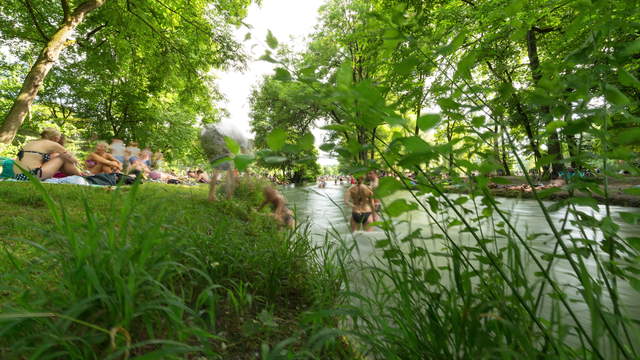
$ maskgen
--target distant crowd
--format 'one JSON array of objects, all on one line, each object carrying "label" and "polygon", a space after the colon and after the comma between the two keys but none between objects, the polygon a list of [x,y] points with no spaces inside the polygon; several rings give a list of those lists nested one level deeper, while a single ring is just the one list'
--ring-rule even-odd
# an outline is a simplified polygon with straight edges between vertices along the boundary
[{"label": "distant crowd", "polygon": [[1,167],[0,178],[7,178],[28,181],[28,173],[42,180],[72,176],[81,176],[88,177],[103,174],[119,174],[140,177],[152,181],[171,183],[209,183],[209,177],[204,171],[199,169],[187,171],[186,175],[181,176],[166,168],[163,154],[160,150],[153,151],[149,146],[141,149],[138,142],[131,141],[126,144],[122,139],[112,138],[110,143],[99,141],[83,162],[79,160],[65,148],[66,139],[57,129],[47,128],[42,131],[40,138],[26,143],[14,159],[0,158]]}]

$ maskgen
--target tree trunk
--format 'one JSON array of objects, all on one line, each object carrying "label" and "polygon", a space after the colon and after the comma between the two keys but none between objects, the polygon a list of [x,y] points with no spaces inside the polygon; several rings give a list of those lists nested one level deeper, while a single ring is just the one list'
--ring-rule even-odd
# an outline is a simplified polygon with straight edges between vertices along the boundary
[{"label": "tree trunk", "polygon": [[68,39],[75,29],[84,19],[87,13],[103,5],[108,0],[89,0],[79,5],[70,16],[66,17],[64,22],[52,37],[41,52],[37,60],[24,80],[23,85],[11,109],[7,115],[0,129],[0,143],[6,144],[10,144],[13,140],[16,134],[30,110],[32,104],[46,76],[57,60],[62,50],[66,47]]},{"label": "tree trunk", "polygon": [[578,169],[582,168],[582,165],[579,159],[578,160],[579,152],[578,146],[575,135],[571,134],[572,135],[566,134],[565,135],[566,141],[568,149],[568,152],[571,159],[571,165],[574,169]]},{"label": "tree trunk", "polygon": [[502,154],[501,158],[505,173],[506,176],[511,176],[510,165],[509,167],[508,151],[506,147],[505,134],[507,130],[506,128],[503,128],[503,132],[501,135],[501,142]]},{"label": "tree trunk", "polygon": [[[531,70],[534,84],[537,87],[542,75],[540,69],[540,65],[537,46],[536,32],[536,28],[530,28],[527,33],[527,46],[530,70]],[[550,135],[547,140],[548,155],[550,155],[552,159],[550,174],[551,178],[557,178],[559,174],[564,168],[562,161],[563,160],[562,151],[558,136],[557,131],[553,131]],[[541,116],[543,121],[547,124],[553,120],[548,106],[541,106]]]}]

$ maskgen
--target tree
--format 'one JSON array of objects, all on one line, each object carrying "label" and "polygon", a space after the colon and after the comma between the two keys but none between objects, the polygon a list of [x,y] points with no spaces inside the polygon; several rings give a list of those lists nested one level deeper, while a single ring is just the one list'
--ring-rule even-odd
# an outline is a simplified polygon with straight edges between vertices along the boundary
[{"label": "tree", "polygon": [[[185,90],[209,86],[207,74],[212,67],[224,67],[242,59],[238,44],[231,39],[229,25],[238,23],[245,13],[249,0],[216,1],[218,2],[173,0],[134,2],[97,0],[79,4],[72,12],[68,8],[68,2],[63,0],[59,3],[50,1],[12,0],[0,5],[3,16],[0,30],[5,38],[26,40],[32,45],[18,56],[28,62],[31,47],[41,46],[42,40],[46,43],[30,74],[25,80],[23,90],[5,119],[0,135],[0,141],[7,143],[13,139],[46,76],[64,48],[66,56],[60,59],[61,72],[71,70],[99,80],[95,87],[107,86],[108,81],[118,82],[135,75],[148,88],[162,89],[183,82],[181,88]],[[55,19],[62,25],[49,39],[50,26],[47,19]],[[13,21],[27,25],[24,29],[11,25]],[[72,32],[75,39],[67,41]],[[68,81],[65,86],[73,85],[73,81]],[[91,16],[85,16],[91,11]]]},{"label": "tree", "polygon": [[68,0],[61,0],[61,5],[63,12],[62,21],[59,25],[57,30],[49,39],[37,24],[33,10],[29,2],[26,3],[30,14],[33,16],[34,24],[38,30],[41,36],[45,38],[47,42],[31,69],[27,75],[20,91],[14,103],[6,117],[0,130],[0,143],[8,144],[12,142],[15,135],[22,124],[45,78],[54,64],[58,59],[61,52],[68,44],[69,38],[78,26],[84,19],[87,14],[103,5],[106,0],[89,0],[80,4],[72,11],[70,11]]}]

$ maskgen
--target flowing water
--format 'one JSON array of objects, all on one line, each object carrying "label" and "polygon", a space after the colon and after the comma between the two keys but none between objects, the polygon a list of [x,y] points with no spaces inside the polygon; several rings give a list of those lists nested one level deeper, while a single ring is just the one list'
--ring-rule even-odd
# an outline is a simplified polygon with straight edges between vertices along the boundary
[{"label": "flowing water", "polygon": [[[327,230],[339,233],[342,238],[357,242],[358,246],[358,258],[365,261],[381,254],[382,250],[375,248],[375,241],[386,238],[385,233],[378,229],[370,232],[357,232],[351,235],[349,228],[350,209],[344,205],[344,193],[349,185],[335,185],[331,181],[324,190],[315,186],[301,187],[286,187],[281,190],[289,202],[289,207],[296,210],[298,220],[309,221],[314,241],[320,246],[325,241]],[[537,250],[549,253],[553,251],[555,243],[552,238],[550,228],[537,202],[532,200],[505,198],[499,198],[500,208],[508,212],[510,220],[520,234],[546,233],[531,241],[532,247]],[[400,237],[405,235],[418,228],[423,229],[426,233],[435,230],[435,222],[423,211],[413,211],[393,220]],[[579,298],[579,281],[566,260],[555,260],[551,271],[554,277],[563,285],[570,297]],[[626,313],[636,320],[640,320],[640,294],[627,283],[619,282],[618,287],[620,301]],[[627,224],[619,220],[619,212],[640,213],[640,209],[616,206],[611,206],[609,210],[620,226],[618,235],[623,238],[640,235],[640,226]],[[602,241],[600,234],[589,230],[584,233],[570,223],[570,216],[566,228],[571,230],[574,237]],[[455,241],[461,245],[475,246],[475,242],[468,233],[449,230]],[[585,324],[589,323],[589,310],[584,303],[576,303],[573,308],[581,322]],[[606,215],[605,206],[599,206],[599,211],[586,207],[577,208],[600,219]],[[561,210],[550,214],[554,223],[559,229],[565,217],[565,211]],[[433,251],[440,251],[444,246],[444,240],[432,240],[424,247]],[[585,264],[592,274],[596,274],[596,264],[593,257],[588,257]],[[408,192],[400,192],[383,201],[387,202],[397,198],[412,199]],[[481,228],[485,236],[492,234],[494,223],[485,223]],[[526,264],[532,277],[539,270],[532,264]],[[438,262],[444,263],[446,259],[442,258]],[[471,201],[464,205],[470,207]]]}]

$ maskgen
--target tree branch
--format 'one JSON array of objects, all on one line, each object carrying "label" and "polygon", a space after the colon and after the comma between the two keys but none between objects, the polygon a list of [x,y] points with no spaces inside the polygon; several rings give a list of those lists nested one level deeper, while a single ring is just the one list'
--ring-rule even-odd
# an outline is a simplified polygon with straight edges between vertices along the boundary
[{"label": "tree branch", "polygon": [[554,27],[540,28],[535,26],[530,29],[538,33],[542,34],[560,30],[560,28]]},{"label": "tree branch", "polygon": [[99,26],[92,30],[88,33],[85,36],[85,40],[89,40],[91,36],[92,36],[99,31],[106,27],[108,23],[106,21],[105,23]]},{"label": "tree branch", "polygon": [[64,22],[67,22],[69,18],[70,14],[70,12],[68,0],[60,0],[63,11],[63,16]]},{"label": "tree branch", "polygon": [[31,3],[30,0],[22,0],[25,5],[37,30],[38,32],[45,41],[45,42],[49,42],[49,37],[46,35],[38,22],[36,17],[35,12]]}]

